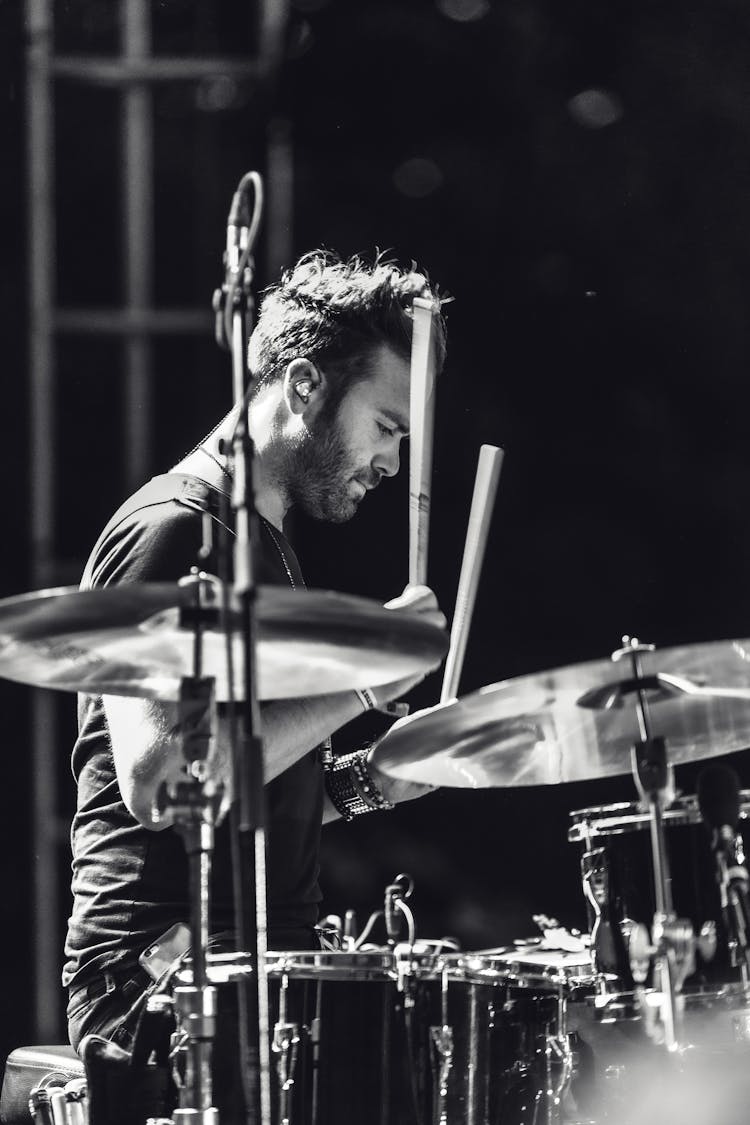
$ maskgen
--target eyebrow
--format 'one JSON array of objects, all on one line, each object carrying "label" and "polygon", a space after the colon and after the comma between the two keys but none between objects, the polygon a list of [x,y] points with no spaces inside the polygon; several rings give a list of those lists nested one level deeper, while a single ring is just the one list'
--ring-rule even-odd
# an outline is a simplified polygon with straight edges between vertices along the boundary
[{"label": "eyebrow", "polygon": [[409,432],[409,425],[404,423],[403,416],[387,408],[381,408],[380,413],[389,420],[402,435],[408,436]]}]

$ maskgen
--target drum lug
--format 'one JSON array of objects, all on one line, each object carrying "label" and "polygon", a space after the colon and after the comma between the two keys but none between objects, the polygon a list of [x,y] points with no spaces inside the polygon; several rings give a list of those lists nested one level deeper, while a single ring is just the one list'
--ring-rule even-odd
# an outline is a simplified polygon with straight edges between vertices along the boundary
[{"label": "drum lug", "polygon": [[570,1086],[574,1071],[573,1033],[556,1034],[547,1032],[545,1039],[545,1063],[547,1086],[546,1092],[549,1118],[554,1121],[558,1120],[562,1100]]},{"label": "drum lug", "polygon": [[447,1125],[447,1105],[449,1076],[452,1068],[454,1047],[453,1029],[449,1024],[430,1026],[430,1038],[436,1063],[438,1095],[438,1104],[436,1118],[437,1125]]},{"label": "drum lug", "polygon": [[280,1097],[279,1112],[281,1125],[291,1120],[291,1111],[290,1096],[294,1081],[300,1037],[298,1023],[278,1021],[275,1025],[271,1049],[277,1056],[277,1072]]}]

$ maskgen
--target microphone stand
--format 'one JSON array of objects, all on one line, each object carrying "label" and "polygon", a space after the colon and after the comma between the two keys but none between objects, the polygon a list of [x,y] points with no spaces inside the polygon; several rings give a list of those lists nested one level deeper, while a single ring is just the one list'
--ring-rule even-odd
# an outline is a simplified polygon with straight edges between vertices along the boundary
[{"label": "microphone stand", "polygon": [[[270,1024],[266,966],[267,939],[264,765],[256,681],[256,650],[257,628],[255,605],[257,588],[253,560],[257,529],[252,470],[254,449],[247,425],[248,397],[246,351],[254,308],[252,298],[253,264],[252,253],[262,210],[262,180],[252,171],[243,177],[234,195],[228,223],[225,284],[214,295],[217,342],[232,353],[233,401],[240,406],[232,437],[221,449],[228,459],[233,482],[231,504],[235,517],[234,569],[234,603],[239,609],[241,623],[241,704],[238,710],[237,735],[232,741],[234,796],[230,823],[233,853],[236,925],[239,949],[249,953],[254,972],[239,975],[237,980],[242,1081],[248,1121],[255,1125],[271,1125]],[[247,208],[247,184],[254,185],[255,207],[250,219]]]},{"label": "microphone stand", "polygon": [[[739,967],[744,989],[748,988],[748,969],[750,965],[750,907],[748,903],[748,887],[747,872],[744,866],[744,853],[740,852],[736,857],[736,861],[729,866],[724,851],[717,847],[715,851],[717,862],[717,878],[719,885],[721,906],[726,927],[729,935],[733,961]],[[736,847],[736,841],[731,846]]]}]

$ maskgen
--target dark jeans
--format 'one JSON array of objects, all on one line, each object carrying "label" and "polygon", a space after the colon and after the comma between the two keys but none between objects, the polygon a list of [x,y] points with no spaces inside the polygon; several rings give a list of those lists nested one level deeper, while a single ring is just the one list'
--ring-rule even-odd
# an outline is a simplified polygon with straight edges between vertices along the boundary
[{"label": "dark jeans", "polygon": [[[68,1025],[70,1042],[77,1051],[84,1037],[90,1034],[99,1035],[130,1051],[137,1043],[139,1022],[148,996],[155,991],[170,991],[170,982],[148,985],[144,971],[137,965],[129,967],[119,966],[116,971],[101,973],[94,989],[103,993],[92,998],[88,996],[86,987],[71,989],[68,1010]],[[214,1104],[219,1110],[222,1125],[244,1125],[245,1119],[238,1046],[238,1000],[236,983],[217,985],[217,1015],[212,1068]],[[311,927],[294,929],[272,934],[274,950],[313,950],[321,948],[316,929]],[[212,952],[231,951],[235,946],[231,935],[221,934],[212,939],[210,946]]]}]

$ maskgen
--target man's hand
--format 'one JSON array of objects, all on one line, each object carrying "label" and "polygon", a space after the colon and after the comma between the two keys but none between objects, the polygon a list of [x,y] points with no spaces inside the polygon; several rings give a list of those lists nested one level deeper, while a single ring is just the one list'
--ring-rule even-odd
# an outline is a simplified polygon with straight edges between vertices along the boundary
[{"label": "man's hand", "polygon": [[[446,618],[439,608],[436,596],[429,587],[421,585],[407,585],[402,594],[386,603],[385,608],[397,612],[406,612],[423,615],[424,619],[444,630],[447,626]],[[369,689],[376,701],[377,706],[399,699],[424,679],[428,672],[439,666],[442,656],[431,666],[403,679]]]},{"label": "man's hand", "polygon": [[[367,769],[373,780],[383,795],[390,801],[395,804],[418,798],[434,791],[437,787],[433,785],[394,778],[383,772],[372,762],[372,750],[368,756]],[[425,708],[401,719],[387,732],[379,739],[377,745],[386,741],[394,730],[418,721],[420,716],[430,714],[435,708]]]}]

